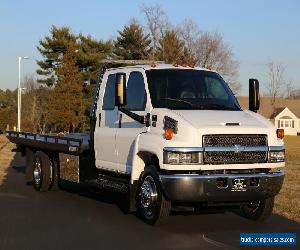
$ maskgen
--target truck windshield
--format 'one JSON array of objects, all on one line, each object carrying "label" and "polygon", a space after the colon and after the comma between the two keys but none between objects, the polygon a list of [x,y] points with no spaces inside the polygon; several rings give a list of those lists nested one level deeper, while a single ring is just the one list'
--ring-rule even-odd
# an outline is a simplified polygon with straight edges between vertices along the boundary
[{"label": "truck windshield", "polygon": [[236,99],[226,83],[217,73],[208,71],[189,69],[156,69],[146,71],[150,94],[153,107],[158,108],[167,108],[175,110],[189,110],[193,109],[198,110],[229,110],[236,111],[241,109]]}]

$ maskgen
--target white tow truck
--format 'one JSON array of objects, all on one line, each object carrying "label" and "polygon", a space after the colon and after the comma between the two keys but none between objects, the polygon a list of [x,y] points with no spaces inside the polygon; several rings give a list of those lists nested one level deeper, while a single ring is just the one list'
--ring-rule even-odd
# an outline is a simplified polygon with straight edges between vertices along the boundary
[{"label": "white tow truck", "polygon": [[128,195],[129,211],[136,211],[146,223],[155,224],[170,214],[172,206],[227,205],[235,205],[240,207],[246,217],[255,220],[265,220],[272,212],[275,195],[279,193],[284,179],[285,153],[282,130],[276,130],[273,124],[256,112],[259,108],[259,82],[254,79],[249,79],[249,110],[243,110],[227,84],[218,73],[210,70],[186,65],[153,64],[113,67],[108,62],[100,71],[99,79],[91,113],[91,125],[90,134],[67,134],[63,136],[7,131],[7,136],[26,156],[26,171],[27,181],[32,182],[36,190],[43,191],[55,189],[63,180],[116,190]]}]

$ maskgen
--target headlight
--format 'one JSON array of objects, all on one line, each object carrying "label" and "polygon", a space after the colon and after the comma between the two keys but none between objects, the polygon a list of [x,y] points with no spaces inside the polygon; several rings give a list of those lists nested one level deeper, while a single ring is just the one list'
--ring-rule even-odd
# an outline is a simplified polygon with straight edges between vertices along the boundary
[{"label": "headlight", "polygon": [[268,162],[284,162],[285,160],[285,151],[269,151],[268,160]]},{"label": "headlight", "polygon": [[202,152],[184,152],[189,150],[187,149],[183,149],[183,152],[178,151],[174,151],[174,149],[164,149],[164,164],[198,164],[202,162]]}]

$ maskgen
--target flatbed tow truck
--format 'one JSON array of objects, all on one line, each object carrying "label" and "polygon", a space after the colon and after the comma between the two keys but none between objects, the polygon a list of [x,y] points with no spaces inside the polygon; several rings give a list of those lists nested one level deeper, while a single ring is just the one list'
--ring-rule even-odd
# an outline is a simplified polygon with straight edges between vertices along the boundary
[{"label": "flatbed tow truck", "polygon": [[235,97],[227,84],[216,71],[184,65],[174,65],[144,61],[114,61],[106,60],[101,67],[90,117],[90,133],[73,133],[61,135],[53,134],[38,134],[22,132],[7,131],[6,135],[26,156],[26,174],[27,182],[32,182],[36,191],[46,191],[58,188],[60,181],[64,180],[76,183],[82,183],[99,188],[108,188],[128,195],[128,203],[129,211],[136,211],[147,224],[154,224],[166,218],[174,205],[188,206],[228,204],[239,206],[247,218],[255,220],[265,220],[272,212],[275,195],[279,193],[284,179],[285,151],[283,140],[283,130],[276,130],[273,124],[255,112],[259,109],[259,82],[255,79],[249,79],[249,110],[242,110]]}]

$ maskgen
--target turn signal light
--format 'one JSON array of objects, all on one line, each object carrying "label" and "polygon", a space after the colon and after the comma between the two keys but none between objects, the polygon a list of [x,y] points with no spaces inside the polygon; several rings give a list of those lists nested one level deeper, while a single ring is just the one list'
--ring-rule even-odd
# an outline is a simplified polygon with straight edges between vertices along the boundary
[{"label": "turn signal light", "polygon": [[276,133],[278,138],[283,139],[284,137],[284,129],[277,129]]},{"label": "turn signal light", "polygon": [[168,128],[168,129],[165,130],[164,134],[164,138],[167,140],[171,140],[173,137],[174,133],[173,129]]}]

